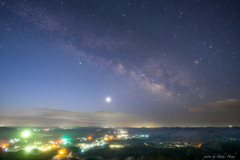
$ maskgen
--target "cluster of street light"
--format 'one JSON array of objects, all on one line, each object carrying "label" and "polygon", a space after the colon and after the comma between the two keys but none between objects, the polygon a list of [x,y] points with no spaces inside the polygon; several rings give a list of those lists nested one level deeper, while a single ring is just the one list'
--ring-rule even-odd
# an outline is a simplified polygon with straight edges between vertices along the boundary
[{"label": "cluster of street light", "polygon": [[11,138],[10,143],[14,143],[20,141],[20,139],[18,139],[14,138],[16,139],[12,139]]},{"label": "cluster of street light", "polygon": [[[27,152],[31,152],[31,150],[36,149],[40,150],[41,151],[47,151],[53,149],[60,149],[59,152],[60,155],[64,155],[67,151],[64,149],[66,144],[71,144],[71,139],[67,138],[66,137],[58,140],[54,141],[51,140],[46,143],[42,144],[43,142],[38,141],[34,141],[32,145],[26,145],[29,144],[27,140],[28,137],[32,135],[30,131],[23,131],[21,134],[23,138],[22,140],[18,139],[19,138],[12,139],[9,141],[11,145],[12,144],[16,143],[14,147],[13,146],[14,150],[20,149],[24,148]],[[90,149],[98,146],[99,147],[103,146],[110,141],[115,139],[119,140],[120,139],[126,139],[130,138],[127,133],[127,131],[123,131],[121,130],[113,133],[116,135],[105,135],[104,137],[98,138],[94,140],[92,135],[90,136],[76,138],[80,141],[82,141],[77,145],[81,147],[81,152],[83,152]],[[121,148],[124,146],[118,145],[109,145],[110,148]],[[2,144],[2,148],[4,148],[6,152],[7,150],[8,152],[8,144],[6,143]],[[141,135],[138,137],[148,137],[148,135]],[[44,131],[49,131],[46,129],[44,129]],[[22,147],[21,144],[24,143]],[[33,131],[37,131],[39,130],[35,130]]]}]

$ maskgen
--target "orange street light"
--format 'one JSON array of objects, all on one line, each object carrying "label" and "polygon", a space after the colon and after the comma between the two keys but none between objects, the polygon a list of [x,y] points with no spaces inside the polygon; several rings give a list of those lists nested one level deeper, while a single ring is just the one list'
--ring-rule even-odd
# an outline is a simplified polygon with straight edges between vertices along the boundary
[{"label": "orange street light", "polygon": [[89,135],[88,140],[92,140],[92,137],[90,136]]}]

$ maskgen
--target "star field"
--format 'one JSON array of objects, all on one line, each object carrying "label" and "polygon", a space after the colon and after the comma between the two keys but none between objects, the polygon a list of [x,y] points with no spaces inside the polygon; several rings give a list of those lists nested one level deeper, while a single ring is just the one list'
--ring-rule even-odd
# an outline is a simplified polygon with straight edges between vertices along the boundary
[{"label": "star field", "polygon": [[0,103],[0,125],[31,125],[42,126],[47,119],[50,126],[62,126],[66,125],[77,126],[145,127],[178,126],[216,126],[239,125],[240,97],[240,30],[239,5],[238,1],[203,1],[199,0],[183,1],[147,1],[143,0],[113,1],[108,0],[76,1],[30,1],[26,0],[18,1],[10,1],[0,0],[0,8]]}]

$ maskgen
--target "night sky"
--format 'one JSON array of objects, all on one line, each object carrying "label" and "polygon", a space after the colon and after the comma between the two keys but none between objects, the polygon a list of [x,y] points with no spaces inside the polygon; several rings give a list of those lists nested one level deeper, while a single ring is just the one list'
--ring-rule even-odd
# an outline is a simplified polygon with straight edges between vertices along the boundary
[{"label": "night sky", "polygon": [[240,4],[238,0],[181,0],[177,1],[161,0],[69,0],[45,0],[40,1],[20,0],[0,0],[0,126],[88,126],[113,127],[167,127],[178,126],[182,127],[225,126],[240,126]]}]

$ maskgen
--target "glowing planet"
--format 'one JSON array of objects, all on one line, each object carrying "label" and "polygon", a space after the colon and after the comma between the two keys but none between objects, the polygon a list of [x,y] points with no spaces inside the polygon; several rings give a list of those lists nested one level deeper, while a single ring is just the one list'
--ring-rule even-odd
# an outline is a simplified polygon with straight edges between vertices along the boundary
[{"label": "glowing planet", "polygon": [[111,102],[111,98],[109,97],[107,97],[106,100],[106,102]]}]

